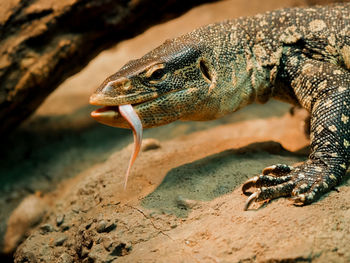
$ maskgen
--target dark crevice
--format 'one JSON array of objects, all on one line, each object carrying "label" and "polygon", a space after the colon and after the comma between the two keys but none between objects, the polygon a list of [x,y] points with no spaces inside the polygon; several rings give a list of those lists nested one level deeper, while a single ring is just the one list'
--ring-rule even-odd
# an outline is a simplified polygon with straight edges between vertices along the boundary
[{"label": "dark crevice", "polygon": [[[5,23],[3,26],[1,31],[0,32],[0,39],[4,39],[6,34],[6,36],[7,36],[11,34],[13,30],[9,30],[9,28],[13,28],[12,24],[23,10],[31,4],[33,0],[23,0],[15,7],[17,8]],[[1,30],[1,25],[0,28]]]},{"label": "dark crevice", "polygon": [[5,263],[12,263],[13,261],[13,254],[0,254],[0,262]]},{"label": "dark crevice", "polygon": [[38,12],[29,13],[29,14],[22,16],[21,15],[18,19],[14,20],[10,27],[13,27],[20,28],[21,26],[31,22],[31,21],[38,20],[54,12],[53,11],[52,9],[45,9],[47,10],[42,10]]},{"label": "dark crevice", "polygon": [[199,64],[200,65],[200,69],[203,75],[207,80],[211,82],[212,80],[212,78],[209,72],[209,69],[204,60],[201,60]]}]

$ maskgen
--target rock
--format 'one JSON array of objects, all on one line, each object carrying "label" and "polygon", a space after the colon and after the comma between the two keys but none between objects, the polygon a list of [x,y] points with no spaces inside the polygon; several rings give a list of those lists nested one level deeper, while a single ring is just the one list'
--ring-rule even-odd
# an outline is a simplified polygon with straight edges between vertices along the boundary
[{"label": "rock", "polygon": [[40,225],[41,234],[44,234],[52,232],[54,229],[52,225],[47,223],[48,224],[45,224],[41,226]]},{"label": "rock", "polygon": [[88,248],[84,247],[83,247],[81,251],[81,255],[80,256],[84,258],[85,257],[88,255],[90,250]]},{"label": "rock", "polygon": [[4,246],[3,253],[10,253],[15,249],[19,242],[23,240],[30,228],[39,223],[46,212],[48,208],[46,203],[38,196],[33,194],[26,197],[18,206],[13,212],[10,217],[7,224],[7,228],[4,240]]},{"label": "rock", "polygon": [[177,206],[182,207],[186,209],[191,209],[198,205],[199,203],[198,201],[194,200],[187,199],[181,196],[178,196],[176,199]]},{"label": "rock", "polygon": [[128,254],[131,251],[132,247],[131,245],[127,246],[128,245],[122,242],[120,243],[112,243],[109,252],[110,250],[110,255],[115,256],[124,256]]},{"label": "rock", "polygon": [[57,246],[62,246],[64,243],[68,238],[66,235],[61,235],[57,237],[54,241],[54,245]]},{"label": "rock", "polygon": [[159,141],[153,138],[146,138],[148,139],[144,139],[142,142],[141,150],[144,152],[151,150],[157,149],[161,147],[161,145]]},{"label": "rock", "polygon": [[97,224],[96,227],[96,231],[99,233],[105,232],[109,232],[116,228],[116,224],[112,222],[108,222],[104,220],[100,220]]},{"label": "rock", "polygon": [[85,228],[86,230],[90,229],[90,228],[94,221],[92,220],[94,219],[89,219],[87,223],[85,224]]},{"label": "rock", "polygon": [[63,224],[60,226],[60,230],[63,232],[66,231],[71,227],[67,224]]},{"label": "rock", "polygon": [[58,262],[61,263],[71,263],[73,262],[73,258],[68,254],[66,253],[64,253],[59,257]]},{"label": "rock", "polygon": [[56,225],[59,226],[64,222],[64,219],[65,215],[63,214],[59,214],[58,216],[57,214],[56,221]]},{"label": "rock", "polygon": [[97,224],[96,227],[96,231],[99,233],[101,233],[105,231],[107,224],[108,223],[104,220],[100,220]]},{"label": "rock", "polygon": [[33,1],[12,1],[0,9],[0,123],[0,134],[4,136],[6,132],[14,128],[24,119],[28,117],[55,88],[69,76],[80,70],[95,56],[103,49],[143,31],[153,24],[179,15],[191,7],[200,3],[208,2],[213,0],[198,0],[181,2],[172,0],[164,1],[141,0],[135,1],[86,0],[56,1],[37,0]]},{"label": "rock", "polygon": [[15,256],[16,258],[15,262],[23,262],[34,263],[38,262],[37,258],[34,254],[33,252],[27,251],[26,252],[22,252],[18,254],[16,252]]}]

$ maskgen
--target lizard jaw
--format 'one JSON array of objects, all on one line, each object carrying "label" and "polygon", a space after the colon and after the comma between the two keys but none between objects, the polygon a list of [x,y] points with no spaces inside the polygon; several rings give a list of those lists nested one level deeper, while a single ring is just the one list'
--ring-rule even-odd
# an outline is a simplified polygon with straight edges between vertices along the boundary
[{"label": "lizard jaw", "polygon": [[100,106],[104,106],[100,108],[91,112],[91,117],[97,121],[103,124],[114,127],[123,128],[131,128],[129,124],[120,113],[119,108],[120,105],[130,104],[137,112],[137,106],[141,104],[149,102],[153,100],[158,97],[158,94],[148,94],[145,96],[135,96],[138,98],[134,98],[134,96],[121,96],[116,98],[112,97],[105,96],[102,94],[93,94],[90,98],[89,102],[93,105]]},{"label": "lizard jaw", "polygon": [[[96,120],[96,121],[109,126],[121,128],[132,128],[129,123],[126,120],[121,113],[119,109],[119,105],[117,106],[105,106],[91,112],[91,117]],[[138,104],[137,104],[130,105],[135,109]]]},{"label": "lizard jaw", "polygon": [[91,112],[91,117],[97,121],[104,124],[111,126],[112,123],[113,125],[114,120],[121,116],[118,109],[118,106],[108,106],[97,109]]},{"label": "lizard jaw", "polygon": [[[122,96],[114,98],[110,98],[110,101],[106,100],[96,100],[95,96],[102,98],[101,94],[94,94],[90,99],[91,104],[103,107],[92,112],[91,115],[95,120],[106,125],[119,128],[131,128],[128,122],[121,115],[118,108],[120,105],[129,104],[133,107],[135,112],[139,117],[142,123],[143,128],[150,128],[164,125],[182,118],[187,114],[195,110],[193,105],[189,108],[185,105],[189,105],[187,100],[191,100],[189,96],[184,96],[184,93],[188,95],[188,89],[184,89],[161,94],[156,93],[155,97],[153,93],[142,96],[133,96],[136,100],[132,101],[124,100],[125,96]],[[169,104],[168,101],[178,101],[178,97],[182,98],[181,103]],[[118,103],[109,103],[113,100],[118,101]],[[196,96],[197,93],[190,92],[191,94]]]}]

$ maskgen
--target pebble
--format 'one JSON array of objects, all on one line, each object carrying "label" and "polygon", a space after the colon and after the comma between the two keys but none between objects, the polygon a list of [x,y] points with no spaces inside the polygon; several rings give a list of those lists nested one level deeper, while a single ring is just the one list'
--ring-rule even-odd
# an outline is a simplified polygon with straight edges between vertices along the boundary
[{"label": "pebble", "polygon": [[103,247],[104,247],[106,251],[110,252],[111,248],[113,245],[113,241],[109,238],[105,238],[103,241]]},{"label": "pebble", "polygon": [[96,227],[96,231],[99,233],[105,232],[109,232],[116,228],[116,224],[112,222],[108,222],[104,220],[100,220],[97,224]]},{"label": "pebble", "polygon": [[40,225],[40,230],[41,234],[45,234],[48,233],[53,232],[54,229],[52,225],[47,223],[48,224],[45,224],[41,226]]},{"label": "pebble", "polygon": [[60,228],[62,232],[66,231],[71,227],[67,224],[62,224],[60,227]]},{"label": "pebble", "polygon": [[105,231],[107,224],[108,223],[104,220],[100,220],[97,224],[95,228],[98,233],[101,233]]},{"label": "pebble", "polygon": [[81,208],[80,206],[76,205],[74,205],[71,209],[73,212],[78,214],[80,212]]},{"label": "pebble", "polygon": [[185,209],[189,209],[193,208],[199,204],[198,201],[194,200],[187,199],[181,196],[179,196],[176,198],[176,202],[177,206],[187,208]]},{"label": "pebble", "polygon": [[58,262],[61,263],[73,263],[73,259],[69,254],[65,253],[64,253],[59,257]]},{"label": "pebble", "polygon": [[153,138],[147,138],[149,139],[144,139],[142,142],[141,150],[144,152],[151,150],[157,149],[161,147],[161,145],[159,141]]},{"label": "pebble", "polygon": [[64,243],[68,238],[66,235],[62,235],[55,239],[54,244],[56,246],[62,246]]},{"label": "pebble", "polygon": [[59,214],[58,216],[57,214],[56,221],[56,225],[59,226],[64,222],[65,215],[63,214]]},{"label": "pebble", "polygon": [[89,254],[90,250],[88,248],[84,247],[82,247],[81,254],[80,256],[83,257],[85,257]]},{"label": "pebble", "polygon": [[91,219],[89,219],[87,223],[85,225],[85,229],[88,230],[90,228],[94,221]]},{"label": "pebble", "polygon": [[110,253],[109,255],[116,256],[124,256],[128,254],[132,250],[132,246],[122,242],[113,242],[110,247],[109,249]]}]

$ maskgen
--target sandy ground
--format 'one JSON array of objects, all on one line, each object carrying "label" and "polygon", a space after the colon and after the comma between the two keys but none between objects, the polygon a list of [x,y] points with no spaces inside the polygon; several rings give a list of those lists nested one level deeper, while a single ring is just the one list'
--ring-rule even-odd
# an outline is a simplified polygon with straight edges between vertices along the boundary
[{"label": "sandy ground", "polygon": [[[133,171],[127,190],[123,190],[125,166],[131,153],[131,145],[109,157],[107,161],[62,184],[60,188],[47,196],[45,200],[56,200],[47,214],[47,218],[16,251],[17,262],[39,259],[49,262],[78,262],[281,262],[350,262],[349,242],[350,238],[350,183],[346,182],[335,191],[311,206],[295,207],[286,198],[267,203],[255,204],[249,212],[242,211],[246,197],[241,193],[240,186],[248,177],[259,172],[261,168],[274,163],[295,163],[303,160],[305,156],[287,150],[295,150],[308,144],[302,133],[302,119],[287,115],[281,118],[275,118],[230,124],[184,136],[158,144],[153,141],[146,140],[144,145],[161,147],[142,152]],[[298,142],[293,142],[292,138],[299,138]],[[283,141],[284,148],[277,141]],[[263,133],[260,127],[266,127]]]},{"label": "sandy ground", "polygon": [[132,139],[130,131],[106,127],[90,120],[89,113],[94,107],[87,106],[88,97],[104,78],[113,73],[130,59],[139,57],[168,38],[182,34],[203,24],[278,8],[305,4],[304,1],[257,1],[232,0],[198,7],[179,18],[151,29],[134,39],[120,43],[114,48],[102,53],[81,72],[61,85],[26,123],[4,143],[5,151],[1,153],[0,167],[0,244],[4,251],[12,252],[25,237],[30,237],[17,248],[16,262],[36,261],[53,262],[277,262],[350,262],[350,202],[349,181],[345,181],[339,188],[315,204],[305,207],[294,207],[288,200],[282,199],[266,204],[256,204],[251,211],[246,212],[242,210],[246,197],[241,194],[240,185],[248,178],[258,173],[266,166],[277,163],[294,163],[304,160],[307,156],[294,152],[309,144],[303,133],[304,112],[299,112],[293,117],[288,114],[289,106],[278,102],[270,102],[266,105],[253,105],[235,114],[216,121],[202,123],[178,122],[162,127],[145,131],[145,138],[156,138],[159,142],[148,140],[144,143],[157,149],[143,151],[135,164],[126,192],[122,188],[126,167],[131,151],[130,143]]}]

